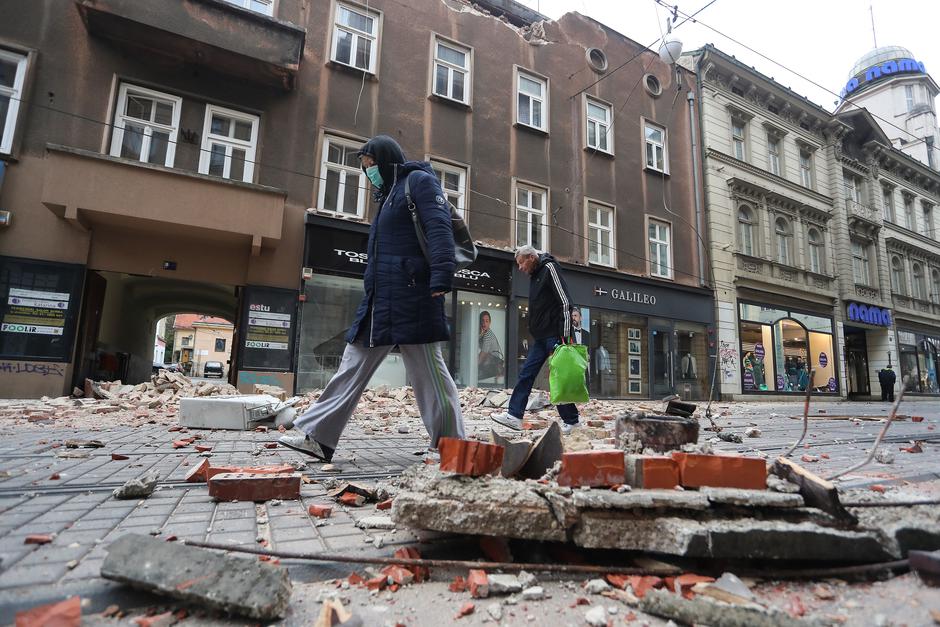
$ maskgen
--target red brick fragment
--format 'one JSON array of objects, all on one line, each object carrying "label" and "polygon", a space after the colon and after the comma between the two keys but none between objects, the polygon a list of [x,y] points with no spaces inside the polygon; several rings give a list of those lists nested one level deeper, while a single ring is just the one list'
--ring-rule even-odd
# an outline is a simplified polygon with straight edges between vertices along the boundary
[{"label": "red brick fragment", "polygon": [[300,488],[301,482],[299,473],[256,474],[244,473],[222,473],[211,478],[208,483],[209,495],[219,501],[253,501],[257,502],[278,499],[292,500],[300,498]]},{"label": "red brick fragment", "polygon": [[361,507],[365,501],[365,496],[351,492],[346,492],[339,496],[338,500],[345,505],[355,507]]},{"label": "red brick fragment", "polygon": [[282,465],[260,466],[209,466],[207,472],[207,479],[211,480],[215,476],[219,474],[228,474],[233,473],[257,475],[295,473],[296,469],[292,466],[288,464],[280,464]]},{"label": "red brick fragment", "polygon": [[559,485],[581,487],[579,486],[602,487],[625,482],[625,467],[624,454],[620,451],[583,451],[563,454],[561,471],[557,479]]},{"label": "red brick fragment", "polygon": [[405,585],[413,582],[415,578],[414,573],[410,570],[404,567],[396,565],[391,565],[382,569],[380,572],[388,577],[392,584]]},{"label": "red brick fragment", "polygon": [[661,588],[664,583],[660,577],[654,576],[629,576],[629,582],[634,593],[637,597],[642,598],[648,590],[655,588]]},{"label": "red brick fragment", "polygon": [[911,421],[914,422],[923,422],[924,418],[924,416],[911,416]]},{"label": "red brick fragment", "polygon": [[366,588],[370,590],[381,590],[385,588],[387,584],[387,576],[381,575],[365,581]]},{"label": "red brick fragment", "polygon": [[177,440],[172,443],[173,449],[177,449],[186,447],[190,445],[192,441],[187,439],[185,440]]},{"label": "red brick fragment", "polygon": [[183,427],[179,426],[173,426],[168,429],[168,432],[178,432],[183,430]]},{"label": "red brick fragment", "polygon": [[[402,559],[421,559],[421,555],[418,550],[412,547],[405,547],[394,551],[394,557]],[[425,566],[409,566],[408,568],[415,574],[415,583],[420,583],[430,578],[430,569]]]},{"label": "red brick fragment", "polygon": [[133,622],[140,627],[168,627],[173,624],[176,620],[172,612],[168,611],[163,613],[151,616],[137,617]]},{"label": "red brick fragment", "polygon": [[276,442],[269,442],[264,444],[264,448],[269,449],[274,449],[278,447],[278,443]]},{"label": "red brick fragment", "polygon": [[111,460],[114,461],[121,461],[128,460],[129,456],[123,454],[113,453],[111,455]]},{"label": "red brick fragment", "polygon": [[915,442],[912,446],[908,447],[903,447],[899,449],[904,452],[913,453],[923,453],[923,449],[920,442]]},{"label": "red brick fragment", "polygon": [[79,596],[74,596],[59,602],[35,607],[25,611],[17,612],[15,616],[15,627],[79,627],[81,623],[81,600]]},{"label": "red brick fragment", "polygon": [[207,472],[210,465],[208,459],[203,458],[195,467],[188,472],[185,478],[185,482],[206,482],[208,477]]},{"label": "red brick fragment", "polygon": [[269,430],[268,426],[260,425],[255,428],[255,431],[258,432],[263,433],[267,433]]},{"label": "red brick fragment", "polygon": [[61,478],[59,473],[53,473],[49,478],[49,480],[58,480]]},{"label": "red brick fragment", "polygon": [[805,454],[801,456],[801,461],[802,461],[806,463],[814,463],[819,461],[819,457],[807,454]]},{"label": "red brick fragment", "polygon": [[603,420],[591,419],[586,422],[587,426],[597,428],[602,428],[605,426],[605,422]]},{"label": "red brick fragment", "polygon": [[391,583],[388,588],[390,592],[396,592],[400,589],[400,585],[395,583]]},{"label": "red brick fragment", "polygon": [[31,544],[42,545],[50,543],[53,541],[53,536],[46,534],[34,534],[30,535],[27,535],[24,540],[24,544]]},{"label": "red brick fragment", "polygon": [[352,586],[363,584],[365,580],[357,573],[353,571],[347,578],[348,583]]},{"label": "red brick fragment", "polygon": [[680,484],[678,463],[670,457],[650,455],[628,455],[625,460],[626,480],[632,487],[647,489],[672,489]]},{"label": "red brick fragment", "polygon": [[613,586],[620,589],[625,589],[629,581],[629,576],[625,575],[613,574],[607,574],[605,578],[606,578],[607,582]]},{"label": "red brick fragment", "polygon": [[441,459],[440,466],[441,471],[453,472],[461,475],[480,476],[498,473],[501,468],[504,451],[503,446],[481,442],[451,438],[440,438],[439,447]]},{"label": "red brick fragment", "polygon": [[577,597],[575,601],[569,606],[572,608],[583,605],[589,605],[590,601],[584,597]]},{"label": "red brick fragment", "polygon": [[485,557],[490,561],[507,563],[512,561],[512,555],[510,551],[508,542],[505,538],[501,538],[489,536],[483,536],[479,538],[479,546]]},{"label": "red brick fragment", "polygon": [[875,484],[870,486],[870,490],[873,491],[880,493],[885,493],[886,489],[885,486],[879,484]]},{"label": "red brick fragment", "polygon": [[675,452],[671,455],[679,464],[680,480],[682,487],[724,487],[748,489],[766,489],[767,468],[763,459],[729,455],[706,455]]},{"label": "red brick fragment", "polygon": [[449,591],[456,593],[460,593],[466,591],[467,587],[467,582],[463,577],[458,575],[454,580],[449,586]]},{"label": "red brick fragment", "polygon": [[197,452],[210,452],[213,448],[212,446],[208,445],[197,445],[194,447]]},{"label": "red brick fragment", "polygon": [[488,577],[485,571],[476,569],[474,570],[470,570],[467,580],[469,589],[473,598],[486,598],[489,594]]},{"label": "red brick fragment", "polygon": [[[703,576],[691,573],[686,573],[678,576],[674,580],[674,585],[669,588],[674,591],[678,591],[686,598],[692,598],[694,595],[691,590],[693,586],[699,583],[711,583],[715,581],[714,577]],[[675,590],[677,586],[679,589]]]},{"label": "red brick fragment", "polygon": [[830,459],[830,458],[829,454],[825,453],[821,453],[823,454],[820,454],[820,458],[825,459]]},{"label": "red brick fragment", "polygon": [[267,555],[258,555],[259,561],[266,562],[270,561],[272,559],[271,556]]},{"label": "red brick fragment", "polygon": [[380,502],[376,504],[376,510],[388,510],[392,508],[393,499],[387,499],[387,500]]},{"label": "red brick fragment", "polygon": [[317,518],[327,518],[331,516],[332,512],[332,507],[328,506],[321,505],[315,504],[310,504],[308,507],[308,514]]},{"label": "red brick fragment", "polygon": [[456,618],[460,618],[472,614],[476,608],[472,602],[466,602],[460,609],[456,617]]}]

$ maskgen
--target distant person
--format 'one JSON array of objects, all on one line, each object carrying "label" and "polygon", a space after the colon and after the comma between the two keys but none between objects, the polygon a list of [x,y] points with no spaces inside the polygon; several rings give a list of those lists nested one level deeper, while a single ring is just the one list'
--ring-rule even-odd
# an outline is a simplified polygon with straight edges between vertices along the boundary
[{"label": "distant person", "polygon": [[893,370],[891,365],[888,365],[878,373],[878,378],[881,388],[881,400],[884,401],[894,402],[894,388],[896,381],[896,374]]},{"label": "distant person", "polygon": [[[412,384],[421,417],[430,436],[430,457],[435,457],[440,436],[464,438],[464,428],[456,386],[443,359],[440,342],[450,339],[450,329],[445,314],[445,295],[451,290],[455,264],[454,243],[450,212],[438,180],[428,162],[407,161],[398,143],[390,137],[381,135],[369,140],[358,153],[362,170],[377,190],[374,197],[380,208],[371,225],[368,242],[368,260],[364,276],[365,293],[346,337],[346,344],[339,368],[317,401],[294,421],[299,434],[286,434],[279,439],[280,444],[329,462],[369,380],[395,345],[399,347],[408,377]],[[429,261],[422,251],[404,192],[406,176],[410,178],[411,193],[427,239]]]},{"label": "distant person", "polygon": [[[516,430],[522,430],[522,419],[533,384],[543,365],[555,348],[564,341],[570,341],[572,337],[572,309],[570,297],[557,262],[551,255],[539,252],[531,246],[525,245],[516,250],[515,257],[518,268],[530,276],[529,301],[529,332],[532,337],[526,359],[521,369],[508,406],[508,411],[490,416],[495,422]],[[580,425],[578,410],[572,402],[555,406],[562,420],[561,431],[566,434]]]}]

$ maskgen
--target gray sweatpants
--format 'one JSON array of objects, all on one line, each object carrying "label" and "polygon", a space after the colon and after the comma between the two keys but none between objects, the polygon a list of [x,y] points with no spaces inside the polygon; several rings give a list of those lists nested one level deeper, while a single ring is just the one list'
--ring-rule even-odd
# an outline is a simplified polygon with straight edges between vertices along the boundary
[{"label": "gray sweatpants", "polygon": [[[318,400],[294,421],[294,426],[318,442],[335,449],[346,426],[352,417],[364,389],[383,360],[393,347],[389,346],[369,347],[359,343],[347,343],[338,371],[329,382]],[[436,448],[440,437],[464,438],[464,428],[456,386],[445,364],[439,343],[399,346],[407,374],[412,384],[422,420],[431,438],[431,447]]]}]

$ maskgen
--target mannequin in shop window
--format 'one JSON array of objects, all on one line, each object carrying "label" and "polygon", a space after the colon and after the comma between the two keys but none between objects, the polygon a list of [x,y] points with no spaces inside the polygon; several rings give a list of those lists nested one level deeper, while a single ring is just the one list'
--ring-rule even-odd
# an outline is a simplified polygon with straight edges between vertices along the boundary
[{"label": "mannequin in shop window", "polygon": [[683,379],[693,379],[697,378],[697,361],[694,355],[693,355],[687,351],[680,361],[680,377]]},{"label": "mannequin in shop window", "polygon": [[487,311],[481,311],[479,319],[479,339],[478,372],[478,379],[490,379],[502,376],[504,365],[504,359],[498,339],[491,327],[491,314]]}]

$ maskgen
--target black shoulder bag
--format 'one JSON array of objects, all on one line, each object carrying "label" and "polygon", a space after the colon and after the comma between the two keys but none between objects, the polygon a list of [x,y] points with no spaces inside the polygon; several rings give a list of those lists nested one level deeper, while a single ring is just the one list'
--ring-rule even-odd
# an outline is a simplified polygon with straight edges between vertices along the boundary
[{"label": "black shoulder bag", "polygon": [[[468,267],[474,262],[477,256],[477,248],[466,224],[452,203],[446,200],[446,195],[445,200],[450,209],[451,221],[454,238],[454,252],[456,263],[455,270],[460,270]],[[431,263],[426,237],[417,214],[417,210],[410,191],[410,179],[413,172],[406,177],[404,193],[407,205],[412,217],[420,247],[427,261]]]}]

